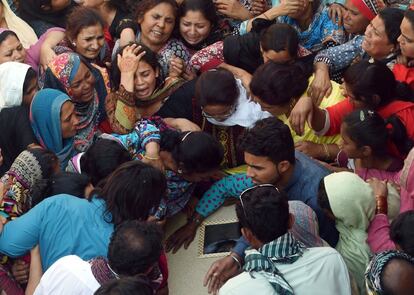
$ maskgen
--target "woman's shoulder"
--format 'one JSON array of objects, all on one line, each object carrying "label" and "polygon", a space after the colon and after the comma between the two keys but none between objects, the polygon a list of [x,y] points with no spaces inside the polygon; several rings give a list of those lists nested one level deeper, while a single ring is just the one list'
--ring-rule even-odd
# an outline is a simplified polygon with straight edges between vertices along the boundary
[{"label": "woman's shoulder", "polygon": [[90,200],[73,196],[68,194],[60,194],[47,198],[38,204],[49,210],[53,210],[79,212],[85,209],[99,207],[103,204],[103,200],[94,197]]}]

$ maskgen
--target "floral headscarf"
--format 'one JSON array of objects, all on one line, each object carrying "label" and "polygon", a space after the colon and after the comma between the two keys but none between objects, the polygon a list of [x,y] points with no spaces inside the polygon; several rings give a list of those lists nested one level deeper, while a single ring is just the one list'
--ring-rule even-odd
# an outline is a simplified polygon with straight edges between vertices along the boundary
[{"label": "floral headscarf", "polygon": [[100,115],[99,106],[99,98],[96,90],[94,89],[92,101],[85,103],[80,103],[73,100],[73,92],[71,87],[71,83],[76,75],[82,61],[77,53],[68,52],[57,55],[49,64],[45,76],[45,80],[44,87],[58,89],[66,93],[70,97],[74,104],[79,121],[77,128],[77,133],[75,137],[75,147],[77,151],[82,152],[86,150],[93,142],[94,137],[98,130],[99,119]]},{"label": "floral headscarf", "polygon": [[16,158],[8,172],[0,179],[3,184],[3,193],[0,202],[0,214],[7,218],[11,218],[12,219],[18,217],[29,210],[31,207],[30,191],[36,181],[48,177],[52,174],[53,168],[52,170],[53,163],[47,161],[48,157],[41,157],[45,150],[37,148],[25,150]]}]

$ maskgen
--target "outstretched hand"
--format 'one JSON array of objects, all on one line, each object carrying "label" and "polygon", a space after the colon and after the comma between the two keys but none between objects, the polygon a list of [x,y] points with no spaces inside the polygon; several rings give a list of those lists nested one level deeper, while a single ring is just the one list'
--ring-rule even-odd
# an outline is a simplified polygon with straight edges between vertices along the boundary
[{"label": "outstretched hand", "polygon": [[[218,294],[218,291],[227,280],[235,276],[239,273],[238,265],[235,261],[231,256],[227,256],[218,260],[213,263],[204,278],[203,286],[208,287],[208,292],[209,294],[213,293],[214,295]],[[241,262],[241,258],[236,253],[232,253],[232,255],[236,255]]]},{"label": "outstretched hand", "polygon": [[171,252],[176,253],[183,245],[186,250],[188,247],[194,239],[196,234],[198,225],[194,222],[190,222],[180,228],[176,231],[167,239],[165,248],[167,252]]}]

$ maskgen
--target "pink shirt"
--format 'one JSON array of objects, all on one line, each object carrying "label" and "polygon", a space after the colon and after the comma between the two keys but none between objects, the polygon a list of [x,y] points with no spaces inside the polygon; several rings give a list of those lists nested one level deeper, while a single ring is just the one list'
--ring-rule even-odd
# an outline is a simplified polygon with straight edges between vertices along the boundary
[{"label": "pink shirt", "polygon": [[[391,173],[389,180],[399,183],[401,187],[400,196],[400,213],[402,213],[414,209],[414,181],[410,181],[414,176],[414,167],[413,163],[414,157],[414,149],[412,149],[406,159],[404,167],[401,171],[393,175]],[[390,225],[387,216],[383,214],[377,214],[372,221],[368,229],[368,237],[367,242],[369,245],[372,252],[375,253],[390,249],[395,249],[395,244],[391,241],[389,233]]]}]

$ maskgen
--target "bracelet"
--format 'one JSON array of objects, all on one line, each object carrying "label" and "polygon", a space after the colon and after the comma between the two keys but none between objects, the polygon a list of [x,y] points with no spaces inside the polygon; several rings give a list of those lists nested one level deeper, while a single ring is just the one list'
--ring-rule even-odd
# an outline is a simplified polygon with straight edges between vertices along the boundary
[{"label": "bracelet", "polygon": [[200,225],[202,223],[202,219],[199,217],[196,218],[194,215],[192,217],[187,220],[193,222],[197,225]]},{"label": "bracelet", "polygon": [[376,214],[382,213],[383,214],[387,214],[388,209],[387,198],[386,196],[377,195],[376,198]]},{"label": "bracelet", "polygon": [[238,265],[238,266],[239,271],[242,267],[241,263],[237,257],[231,253],[229,255]]},{"label": "bracelet", "polygon": [[328,159],[329,161],[330,157],[330,154],[327,144],[323,144],[324,152],[325,150],[326,159]]},{"label": "bracelet", "polygon": [[143,158],[147,159],[148,160],[154,161],[159,160],[159,156],[157,157],[152,157],[146,155],[146,154],[142,156],[144,157]]}]

